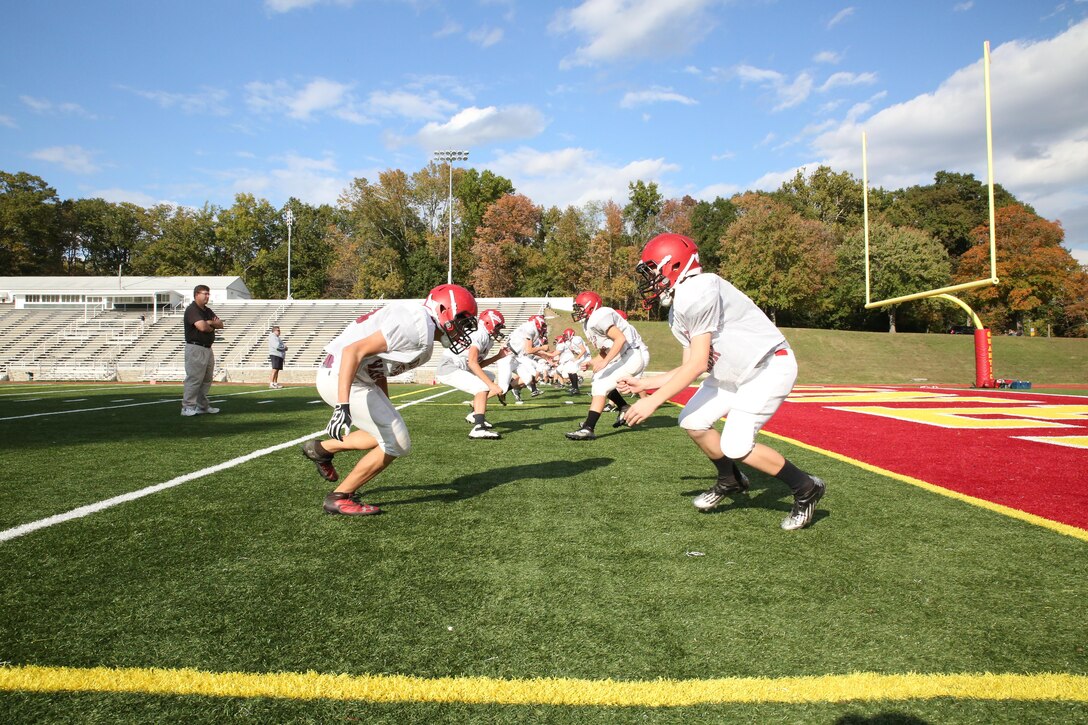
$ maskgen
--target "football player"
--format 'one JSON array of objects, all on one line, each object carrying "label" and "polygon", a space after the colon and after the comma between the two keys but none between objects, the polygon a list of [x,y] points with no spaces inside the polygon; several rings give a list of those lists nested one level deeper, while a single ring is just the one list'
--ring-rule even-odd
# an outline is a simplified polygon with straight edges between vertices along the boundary
[{"label": "football player", "polygon": [[467,349],[477,325],[477,305],[472,293],[459,285],[445,284],[432,289],[423,304],[407,302],[394,303],[357,318],[325,347],[326,357],[317,374],[317,388],[321,396],[334,410],[326,429],[329,441],[309,440],[302,447],[303,454],[315,463],[320,475],[327,481],[335,482],[340,478],[332,463],[334,455],[343,451],[368,451],[333,491],[325,497],[323,508],[327,513],[357,516],[379,514],[380,508],[359,501],[357,490],[411,450],[411,440],[403,419],[388,398],[388,378],[418,367],[428,361],[436,340],[456,353]]},{"label": "football player", "polygon": [[617,406],[618,414],[613,427],[623,426],[628,404],[616,388],[618,380],[622,377],[636,378],[642,374],[648,364],[649,353],[638,332],[612,308],[603,305],[601,297],[593,291],[584,291],[575,297],[572,314],[574,321],[582,321],[586,335],[600,353],[581,365],[593,368],[590,409],[585,420],[576,431],[566,433],[567,438],[573,440],[595,440],[595,427],[608,399]]},{"label": "football player", "polygon": [[538,397],[542,392],[537,388],[535,379],[536,369],[535,364],[531,356],[537,354],[552,355],[547,350],[547,324],[542,315],[532,315],[528,320],[514,329],[507,340],[507,346],[511,351],[510,363],[498,368],[497,381],[501,389],[512,389],[516,402],[521,403],[520,392],[512,381],[512,376],[516,375],[522,386],[527,384],[530,388],[532,397]]},{"label": "football player", "polygon": [[474,426],[468,435],[473,439],[498,439],[502,437],[486,419],[487,398],[500,396],[503,390],[496,384],[494,374],[482,369],[507,354],[505,346],[494,355],[488,358],[494,340],[500,338],[505,322],[503,315],[497,309],[486,309],[479,314],[477,329],[471,334],[469,346],[464,350],[456,353],[447,349],[436,371],[436,381],[463,391],[473,396],[473,410],[465,419]]},{"label": "football player", "polygon": [[582,366],[588,364],[591,357],[588,348],[582,338],[576,334],[573,328],[566,328],[563,333],[564,343],[560,349],[559,366],[558,371],[560,375],[566,378],[569,383],[568,392],[572,395],[580,395],[580,373]]},{"label": "football player", "polygon": [[[683,347],[682,365],[666,373],[648,378],[625,377],[618,383],[624,392],[656,391],[631,405],[626,414],[627,425],[639,425],[661,405],[688,387],[703,373],[709,375],[681,411],[678,423],[716,467],[717,479],[714,485],[692,501],[701,512],[712,509],[727,495],[745,492],[750,484],[735,462],[742,462],[787,484],[795,499],[790,513],[781,523],[781,528],[792,531],[811,524],[817,502],[823,497],[827,486],[821,479],[801,470],[770,447],[755,441],[756,434],[770,419],[791,391],[798,373],[794,354],[781,332],[747,296],[718,275],[701,271],[697,246],[690,238],[676,234],[662,234],[649,241],[636,268],[639,286],[648,307],[657,302],[670,307],[669,318],[670,329]],[[714,427],[715,423],[728,414],[721,434]]]}]

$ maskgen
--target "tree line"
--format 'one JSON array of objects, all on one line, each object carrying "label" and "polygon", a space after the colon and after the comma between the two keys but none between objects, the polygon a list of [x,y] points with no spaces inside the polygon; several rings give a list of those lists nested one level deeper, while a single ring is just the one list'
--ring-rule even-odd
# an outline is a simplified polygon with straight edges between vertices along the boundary
[{"label": "tree line", "polygon": [[[940,300],[917,301],[865,311],[863,187],[852,175],[825,167],[801,171],[774,192],[747,192],[710,201],[664,198],[655,183],[631,182],[625,206],[611,201],[547,208],[518,193],[509,178],[470,168],[453,168],[453,209],[448,200],[449,167],[433,162],[412,174],[391,168],[372,180],[355,178],[334,204],[311,205],[292,198],[281,209],[249,193],[239,193],[230,208],[207,204],[199,209],[162,204],[148,208],[94,198],[63,200],[41,177],[0,171],[0,275],[238,275],[257,298],[284,298],[287,289],[288,231],[283,214],[291,209],[291,295],[297,299],[419,298],[447,277],[449,214],[453,214],[453,279],[482,296],[570,296],[588,288],[638,320],[662,314],[642,309],[632,271],[642,246],[656,234],[676,231],[697,241],[705,270],[718,272],[744,291],[780,325],[861,330],[942,331],[967,321],[959,307]],[[895,190],[875,189],[868,194],[872,300],[881,300],[989,277],[988,189],[972,175],[939,171],[933,183]],[[1088,275],[1063,246],[1062,225],[1045,219],[1000,186],[995,186],[999,284],[959,294],[997,332],[1035,326],[1069,336],[1088,336]]]}]

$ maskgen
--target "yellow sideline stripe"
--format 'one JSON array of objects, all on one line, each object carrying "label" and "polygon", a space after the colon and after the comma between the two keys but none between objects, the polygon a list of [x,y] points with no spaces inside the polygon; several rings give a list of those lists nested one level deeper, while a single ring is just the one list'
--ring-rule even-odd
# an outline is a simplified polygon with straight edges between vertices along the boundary
[{"label": "yellow sideline stripe", "polygon": [[762,434],[884,476],[892,478],[926,490],[1038,526],[1049,529],[1058,533],[1088,542],[1088,531],[1003,505],[944,488],[913,477],[895,472],[779,434],[763,430]]},{"label": "yellow sideline stripe", "polygon": [[336,675],[316,673],[259,673],[203,672],[193,669],[44,667],[30,665],[0,667],[0,691],[131,693],[225,697],[264,697],[309,700],[317,699],[377,702],[425,702],[516,705],[667,707],[729,703],[800,703],[860,701],[895,701],[947,697],[960,699],[1088,702],[1088,676],[1057,673],[1021,674],[907,674],[893,675],[862,672],[842,675],[765,678],[760,677],[695,680],[618,681],[554,678],[509,680],[480,677],[423,678],[399,675]]}]

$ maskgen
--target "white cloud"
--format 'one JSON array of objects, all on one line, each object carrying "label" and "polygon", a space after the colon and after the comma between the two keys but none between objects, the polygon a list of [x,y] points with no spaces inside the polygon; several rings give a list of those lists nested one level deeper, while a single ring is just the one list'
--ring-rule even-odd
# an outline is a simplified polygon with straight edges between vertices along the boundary
[{"label": "white cloud", "polygon": [[457,34],[461,31],[462,27],[459,23],[448,19],[441,28],[433,33],[432,32],[432,37],[438,38],[445,37]]},{"label": "white cloud", "polygon": [[[1088,247],[1088,122],[1088,98],[1082,69],[1088,66],[1088,21],[1084,21],[1053,38],[1036,42],[1010,42],[993,49],[991,75],[995,180],[1046,217],[1066,220],[1067,241],[1073,246]],[[833,168],[848,170],[860,178],[860,134],[867,131],[870,184],[890,188],[931,183],[937,170],[973,173],[980,181],[986,181],[986,148],[982,60],[953,73],[934,91],[884,109],[870,117],[856,107],[836,129],[818,136],[811,146],[817,158]]]},{"label": "white cloud", "polygon": [[99,198],[112,203],[128,202],[146,208],[150,208],[159,204],[167,204],[178,205],[174,202],[158,199],[144,192],[134,191],[114,187],[95,190],[88,194],[86,198]]},{"label": "white cloud", "polygon": [[221,195],[231,197],[238,193],[251,193],[259,197],[284,200],[294,197],[311,204],[335,204],[340,194],[351,182],[353,174],[341,171],[333,155],[329,153],[317,158],[291,154],[269,158],[265,168],[238,168],[208,173],[219,179],[224,188]]},{"label": "white cloud", "polygon": [[954,5],[953,10],[956,12],[962,12],[970,10],[974,4],[973,0],[967,0],[966,2],[962,2]]},{"label": "white cloud", "polygon": [[329,115],[356,124],[368,123],[369,119],[353,95],[351,85],[317,77],[297,88],[286,80],[278,80],[272,83],[253,82],[246,85],[247,96],[246,101],[251,110],[260,113],[282,113],[297,120],[310,121],[317,115]]},{"label": "white cloud", "polygon": [[400,90],[398,91],[375,91],[368,96],[367,106],[370,112],[376,115],[394,115],[413,120],[424,120],[441,118],[456,108],[455,104],[442,98],[435,93],[419,94]]},{"label": "white cloud", "polygon": [[559,33],[574,32],[586,38],[586,43],[560,62],[560,67],[564,69],[631,58],[642,59],[684,54],[703,39],[714,26],[706,10],[719,0],[673,0],[667,3],[656,0],[585,0],[575,8],[560,10],[551,23],[550,30]]},{"label": "white cloud", "polygon": [[269,11],[277,13],[284,13],[299,9],[309,8],[309,7],[320,4],[334,4],[344,6],[352,6],[357,0],[265,0],[265,6]]},{"label": "white cloud", "polygon": [[0,126],[3,126],[14,129],[19,127],[18,126],[13,118],[9,116],[5,115],[0,115]]},{"label": "white cloud", "polygon": [[722,183],[718,183],[704,187],[691,196],[698,200],[712,201],[718,197],[728,199],[743,190],[740,186],[734,184]]},{"label": "white cloud", "polygon": [[621,108],[633,108],[637,106],[655,103],[670,102],[679,103],[683,105],[696,105],[698,102],[691,98],[675,92],[668,88],[655,87],[649,90],[639,91],[632,91],[625,93],[620,103]]},{"label": "white cloud", "polygon": [[57,146],[41,149],[30,154],[31,158],[59,165],[67,171],[77,174],[90,174],[99,171],[101,167],[94,162],[94,152],[89,151],[77,145]]},{"label": "white cloud", "polygon": [[164,109],[171,109],[176,108],[187,114],[200,114],[227,115],[228,111],[224,103],[229,95],[225,90],[214,88],[206,87],[192,93],[183,93],[153,90],[147,91],[121,86],[121,88],[154,102]]},{"label": "white cloud", "polygon": [[855,13],[855,7],[847,7],[837,13],[828,23],[826,27],[830,29],[839,24]]},{"label": "white cloud", "polygon": [[76,116],[93,120],[97,120],[97,116],[76,103],[70,102],[55,103],[47,99],[38,98],[22,94],[19,99],[30,109],[37,113],[52,115],[65,115]]},{"label": "white cloud", "polygon": [[826,92],[834,88],[842,86],[871,85],[877,82],[877,74],[872,72],[859,73],[843,72],[838,72],[831,75],[819,89],[819,92]]},{"label": "white cloud", "polygon": [[476,30],[469,32],[467,36],[469,40],[485,48],[490,47],[501,41],[504,35],[504,31],[500,28],[483,27]]},{"label": "white cloud", "polygon": [[812,76],[806,72],[800,73],[792,82],[788,81],[785,75],[776,71],[745,65],[740,65],[734,69],[734,73],[741,81],[742,85],[753,83],[773,92],[777,101],[772,111],[779,111],[794,107],[805,101],[812,92],[813,84]]},{"label": "white cloud", "polygon": [[829,51],[823,51],[818,53],[813,57],[813,61],[817,63],[830,64],[838,64],[842,59],[842,54],[837,52]]},{"label": "white cloud", "polygon": [[486,166],[496,173],[517,180],[517,191],[545,206],[581,205],[593,201],[613,200],[620,204],[625,203],[629,195],[628,183],[639,180],[658,183],[662,187],[665,175],[679,170],[679,166],[667,162],[663,159],[638,159],[622,165],[611,164],[600,160],[595,152],[580,148],[566,148],[549,152],[543,152],[524,147],[512,152],[501,152]]},{"label": "white cloud", "polygon": [[731,151],[727,151],[720,154],[716,154],[711,156],[712,160],[717,161],[727,160],[731,159],[735,157],[736,153]]},{"label": "white cloud", "polygon": [[[492,106],[483,108],[471,107],[463,109],[444,123],[431,122],[425,125],[413,138],[413,142],[426,149],[453,148],[471,148],[493,143],[537,136],[547,125],[540,111],[530,105],[515,105],[499,108]],[[390,139],[396,144],[403,139]]]}]

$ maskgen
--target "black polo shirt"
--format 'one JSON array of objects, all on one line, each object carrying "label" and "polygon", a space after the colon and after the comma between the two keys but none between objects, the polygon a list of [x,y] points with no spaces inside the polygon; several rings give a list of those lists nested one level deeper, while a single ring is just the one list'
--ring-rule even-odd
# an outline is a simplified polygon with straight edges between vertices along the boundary
[{"label": "black polo shirt", "polygon": [[215,340],[215,331],[202,332],[196,328],[195,322],[200,320],[211,321],[217,316],[210,307],[206,306],[202,309],[194,302],[187,307],[184,316],[184,331],[186,343],[192,343],[201,345],[205,347],[211,347]]}]

